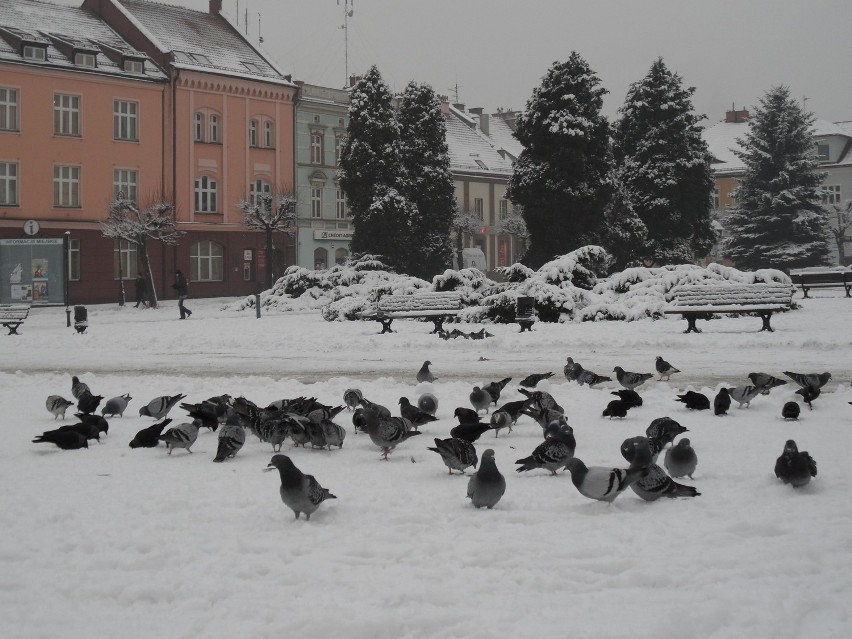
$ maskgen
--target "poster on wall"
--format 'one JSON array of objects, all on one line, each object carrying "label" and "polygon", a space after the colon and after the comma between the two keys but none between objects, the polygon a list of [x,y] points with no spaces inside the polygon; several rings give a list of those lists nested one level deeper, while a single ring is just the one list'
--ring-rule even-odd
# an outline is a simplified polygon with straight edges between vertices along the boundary
[{"label": "poster on wall", "polygon": [[11,286],[11,302],[32,302],[32,286],[16,284]]},{"label": "poster on wall", "polygon": [[62,238],[21,238],[19,239],[0,239],[0,303],[29,303],[34,305],[65,304],[65,265],[64,242]]}]

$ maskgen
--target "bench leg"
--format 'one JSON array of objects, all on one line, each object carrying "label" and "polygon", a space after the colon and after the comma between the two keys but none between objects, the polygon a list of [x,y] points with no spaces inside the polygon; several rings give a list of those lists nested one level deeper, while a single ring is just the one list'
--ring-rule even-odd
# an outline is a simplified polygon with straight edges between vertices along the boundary
[{"label": "bench leg", "polygon": [[688,323],[688,327],[686,331],[683,332],[686,334],[692,332],[698,333],[702,332],[696,326],[697,315],[691,314],[682,314],[682,316]]},{"label": "bench leg", "polygon": [[21,323],[13,323],[5,323],[2,325],[9,330],[8,335],[19,335],[17,329]]},{"label": "bench leg", "polygon": [[772,315],[772,312],[761,312],[759,314],[763,322],[763,325],[759,332],[765,331],[774,332],[774,330],[770,324],[770,319]]},{"label": "bench leg", "polygon": [[808,292],[809,288],[807,288],[804,286],[802,286],[803,293],[803,297],[805,298],[809,298]]},{"label": "bench leg", "polygon": [[846,287],[845,285],[846,293],[846,297],[852,297],[852,295],[850,295],[850,290],[852,290],[852,286],[848,285]]},{"label": "bench leg", "polygon": [[382,325],[382,329],[380,334],[391,333],[394,331],[391,329],[391,325],[394,318],[384,318],[382,319],[377,319]]},{"label": "bench leg", "polygon": [[531,327],[532,329],[533,322],[525,321],[519,321],[520,329],[521,333],[525,331],[525,330],[531,332]]},{"label": "bench leg", "polygon": [[431,318],[434,325],[434,329],[429,334],[436,334],[444,332],[443,323],[445,318],[442,316],[438,316],[440,317],[435,317]]}]

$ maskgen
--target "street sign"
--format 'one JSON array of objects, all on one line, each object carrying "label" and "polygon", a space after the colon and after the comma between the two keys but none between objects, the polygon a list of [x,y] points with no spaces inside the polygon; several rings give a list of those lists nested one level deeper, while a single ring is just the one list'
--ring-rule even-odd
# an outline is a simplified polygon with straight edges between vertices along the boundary
[{"label": "street sign", "polygon": [[32,219],[25,222],[23,228],[24,232],[28,235],[34,235],[38,233],[40,229],[39,223],[35,220]]}]

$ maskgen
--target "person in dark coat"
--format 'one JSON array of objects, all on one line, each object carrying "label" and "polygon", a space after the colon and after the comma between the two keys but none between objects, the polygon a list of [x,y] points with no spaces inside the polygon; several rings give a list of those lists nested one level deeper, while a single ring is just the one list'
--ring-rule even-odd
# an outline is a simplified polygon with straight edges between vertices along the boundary
[{"label": "person in dark coat", "polygon": [[193,312],[184,306],[184,301],[188,295],[188,285],[185,277],[181,270],[175,270],[175,282],[172,286],[176,291],[178,296],[180,315],[181,315],[180,319],[184,319],[191,315]]},{"label": "person in dark coat", "polygon": [[140,273],[135,280],[135,290],[136,302],[135,306],[137,309],[141,303],[143,307],[147,307],[147,284],[143,276]]}]

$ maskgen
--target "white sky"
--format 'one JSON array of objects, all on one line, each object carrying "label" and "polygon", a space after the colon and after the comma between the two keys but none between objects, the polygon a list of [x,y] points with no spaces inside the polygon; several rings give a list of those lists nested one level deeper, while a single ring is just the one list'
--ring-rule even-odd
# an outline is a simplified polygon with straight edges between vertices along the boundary
[{"label": "white sky", "polygon": [[[849,63],[852,59],[852,13],[847,0],[713,0],[700,3],[681,0],[632,0],[580,1],[434,0],[419,3],[406,0],[350,0],[355,12],[349,23],[349,71],[360,74],[374,63],[394,90],[401,90],[410,79],[431,84],[438,93],[451,95],[451,88],[458,83],[460,101],[471,107],[523,109],[532,91],[553,61],[564,61],[573,49],[584,56],[610,93],[605,100],[605,115],[615,116],[630,83],[642,78],[658,55],[695,90],[694,103],[697,112],[706,114],[710,123],[721,120],[731,105],[751,107],[772,85],[787,84],[795,96],[808,97],[807,106],[818,117],[833,121],[852,120],[852,82],[848,81]],[[259,13],[265,49],[298,80],[329,86],[342,86],[345,81],[343,11],[337,0],[224,0],[224,9],[234,15],[239,1],[241,25],[248,7],[250,37],[257,38]],[[207,10],[208,0],[168,0],[194,9]],[[79,5],[81,0],[59,0],[62,4]]]}]

